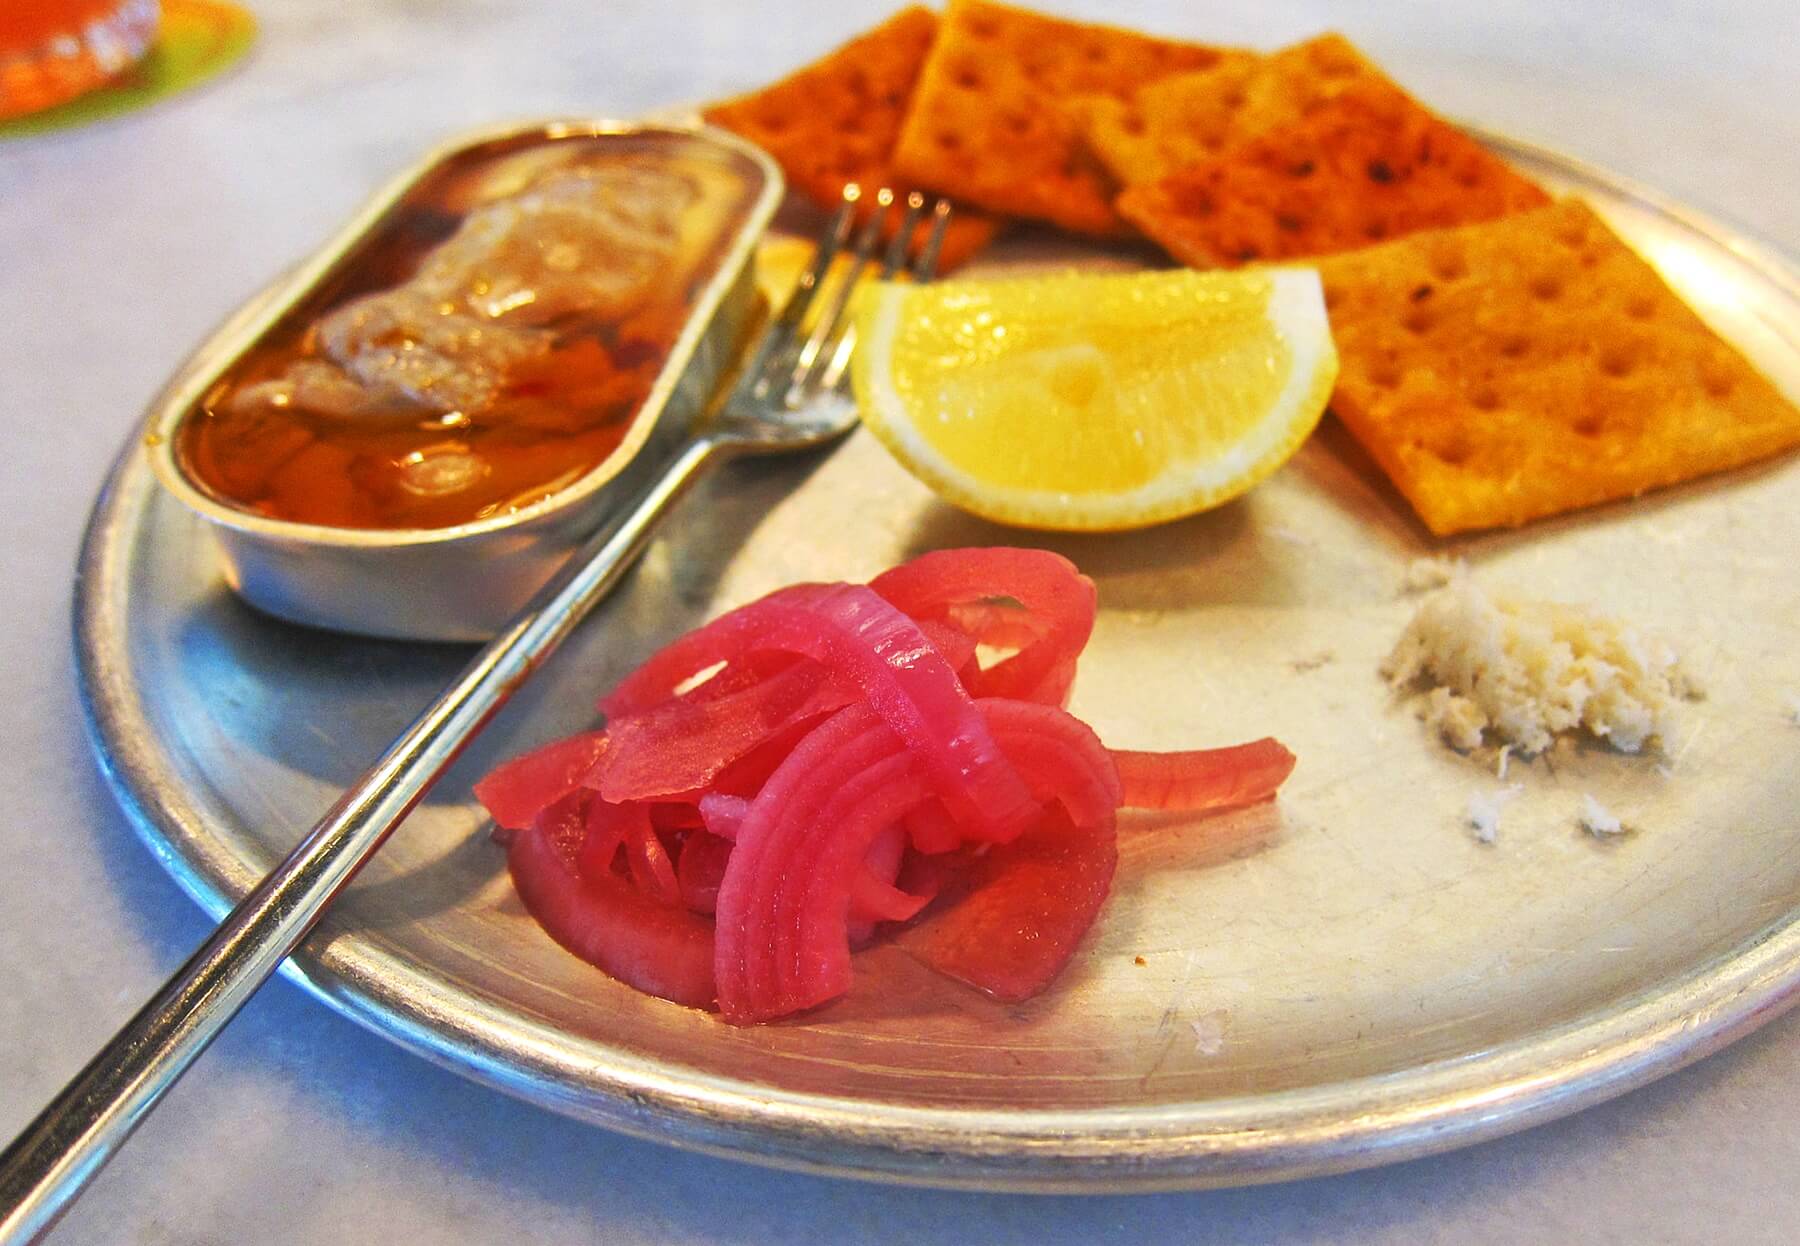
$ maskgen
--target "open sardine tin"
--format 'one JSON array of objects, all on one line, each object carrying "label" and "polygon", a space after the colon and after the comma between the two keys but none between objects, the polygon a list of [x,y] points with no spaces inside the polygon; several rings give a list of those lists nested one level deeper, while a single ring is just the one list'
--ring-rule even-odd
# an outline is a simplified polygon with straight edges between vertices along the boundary
[{"label": "open sardine tin", "polygon": [[[217,537],[227,581],[249,603],[270,614],[304,624],[376,636],[457,641],[482,640],[499,630],[593,530],[646,483],[701,414],[731,365],[757,309],[754,248],[783,196],[782,174],[763,152],[719,130],[606,122],[565,122],[489,131],[447,144],[395,181],[316,254],[230,321],[201,349],[149,411],[146,443],[156,475]],[[457,445],[458,401],[482,398],[482,367],[459,371],[454,350],[473,339],[477,355],[528,355],[543,341],[575,341],[564,329],[585,314],[615,323],[635,310],[630,303],[646,272],[683,303],[660,361],[639,358],[641,401],[617,425],[618,439],[594,464],[517,501],[444,526],[351,526],[282,516],[265,497],[231,497],[234,478],[210,441],[217,409],[250,413],[288,440],[270,452],[272,459],[307,446],[326,491],[350,486],[333,483],[330,439],[281,426],[282,408],[295,401],[321,404],[351,437],[382,426],[356,420],[441,419],[447,445]],[[582,246],[529,232],[562,219],[555,204],[524,227],[506,203],[525,193],[536,207],[577,181],[645,167],[670,171],[686,184],[678,243],[660,272],[637,230],[657,227],[638,203],[608,242],[619,269],[582,267]],[[458,313],[419,331],[400,324],[412,304],[481,303],[497,323],[509,323],[510,303],[537,299],[552,284],[470,277],[470,255],[490,245],[490,268],[506,256],[577,270],[553,297],[589,305],[546,308],[521,331],[496,333]],[[557,421],[554,392],[526,419]]]}]

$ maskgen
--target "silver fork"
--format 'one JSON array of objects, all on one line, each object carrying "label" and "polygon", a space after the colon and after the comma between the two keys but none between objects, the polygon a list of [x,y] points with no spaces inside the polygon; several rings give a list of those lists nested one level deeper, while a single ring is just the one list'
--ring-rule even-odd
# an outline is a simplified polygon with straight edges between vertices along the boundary
[{"label": "silver fork", "polygon": [[[206,1045],[309,932],[327,906],[486,722],[620,579],[648,543],[659,520],[708,468],[739,455],[803,450],[830,442],[855,427],[857,410],[842,392],[854,336],[845,317],[855,281],[871,261],[896,196],[878,190],[875,209],[850,238],[862,190],[850,186],[795,290],[758,342],[716,416],[703,422],[636,502],[594,536],[316,824],[288,858],[249,893],[187,962],[0,1155],[0,1243],[33,1240],[47,1229]],[[913,192],[880,265],[884,279],[899,272],[926,213],[926,199]],[[931,207],[929,227],[911,271],[916,280],[933,277],[950,209],[941,199]],[[833,264],[848,244],[851,261],[836,273]],[[828,301],[809,320],[809,311],[828,288]]]}]

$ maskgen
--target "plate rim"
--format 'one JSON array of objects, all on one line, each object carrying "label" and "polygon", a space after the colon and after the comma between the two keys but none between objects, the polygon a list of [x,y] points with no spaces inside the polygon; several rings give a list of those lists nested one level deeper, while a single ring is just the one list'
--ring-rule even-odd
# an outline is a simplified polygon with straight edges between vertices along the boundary
[{"label": "plate rim", "polygon": [[[783,1089],[651,1060],[599,1042],[582,1041],[579,1061],[556,1031],[465,991],[449,989],[405,958],[332,929],[330,915],[281,971],[335,1011],[434,1063],[551,1110],[646,1139],[776,1167],[932,1187],[1053,1193],[1212,1188],[1342,1172],[1450,1150],[1560,1117],[1627,1091],[1704,1057],[1800,1002],[1800,909],[1773,921],[1732,949],[1588,1014],[1485,1051],[1295,1090],[1138,1107],[1009,1110],[913,1106]],[[102,773],[139,838],[188,895],[216,921],[255,880],[242,861],[215,847],[156,746],[119,637],[129,603],[121,573],[129,570],[137,523],[156,490],[142,442],[134,431],[112,466],[82,537],[71,613],[82,719]],[[1800,273],[1780,249],[1651,188],[1546,146],[1471,125],[1484,142],[1636,202],[1721,247],[1800,306]],[[226,335],[258,311],[259,297],[238,310],[207,341]],[[173,389],[208,348],[204,343],[169,382]]]}]

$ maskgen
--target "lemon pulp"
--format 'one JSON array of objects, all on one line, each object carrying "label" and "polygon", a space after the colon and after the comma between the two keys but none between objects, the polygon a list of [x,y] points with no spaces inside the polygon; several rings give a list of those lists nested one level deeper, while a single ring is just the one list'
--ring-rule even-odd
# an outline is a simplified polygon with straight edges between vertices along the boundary
[{"label": "lemon pulp", "polygon": [[1177,272],[952,282],[916,288],[877,287],[861,296],[855,378],[865,421],[903,464],[952,501],[992,519],[1043,527],[1100,529],[1139,526],[1216,505],[1266,477],[1300,445],[1321,414],[1337,368],[1316,273],[1303,269],[1273,269],[1244,273]]}]

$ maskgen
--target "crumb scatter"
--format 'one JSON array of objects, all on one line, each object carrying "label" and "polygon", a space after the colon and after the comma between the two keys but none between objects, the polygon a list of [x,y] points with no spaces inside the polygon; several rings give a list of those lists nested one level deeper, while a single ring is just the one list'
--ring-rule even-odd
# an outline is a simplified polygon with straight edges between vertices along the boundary
[{"label": "crumb scatter", "polygon": [[1581,828],[1597,839],[1608,839],[1623,834],[1627,829],[1618,817],[1600,803],[1590,794],[1584,794],[1578,820]]},{"label": "crumb scatter", "polygon": [[1196,1053],[1205,1056],[1217,1055],[1223,1048],[1228,1019],[1228,1014],[1222,1009],[1212,1011],[1190,1021],[1189,1025],[1194,1035]]},{"label": "crumb scatter", "polygon": [[1491,845],[1497,841],[1499,821],[1506,807],[1523,793],[1523,784],[1514,784],[1492,792],[1479,792],[1469,796],[1465,817],[1474,837],[1478,842]]}]

